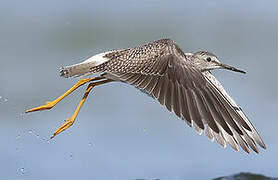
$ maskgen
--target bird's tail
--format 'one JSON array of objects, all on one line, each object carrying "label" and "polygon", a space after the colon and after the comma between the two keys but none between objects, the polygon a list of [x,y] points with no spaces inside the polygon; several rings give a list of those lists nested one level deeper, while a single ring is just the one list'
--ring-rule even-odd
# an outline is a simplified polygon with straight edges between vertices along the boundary
[{"label": "bird's tail", "polygon": [[104,56],[108,53],[112,51],[110,51],[108,52],[102,53],[95,55],[81,63],[64,67],[63,66],[60,70],[60,76],[67,78],[70,77],[78,77],[85,76],[96,73],[101,73],[105,71],[106,67],[106,62],[108,62],[110,60]]},{"label": "bird's tail", "polygon": [[88,63],[83,62],[81,63],[64,67],[60,68],[60,76],[67,78],[70,77],[76,77],[85,76],[94,73],[93,71],[92,73],[92,68],[96,66],[94,62],[86,62]]}]

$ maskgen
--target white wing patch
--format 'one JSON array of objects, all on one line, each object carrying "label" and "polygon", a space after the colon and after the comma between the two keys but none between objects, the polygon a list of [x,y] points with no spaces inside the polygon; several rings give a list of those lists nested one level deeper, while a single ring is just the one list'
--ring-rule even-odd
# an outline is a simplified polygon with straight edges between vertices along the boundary
[{"label": "white wing patch", "polygon": [[80,64],[85,63],[85,64],[90,63],[94,63],[95,65],[96,66],[97,66],[106,62],[110,59],[106,58],[104,58],[105,55],[113,51],[109,51],[107,52],[102,53],[98,54],[97,54],[89,58]]}]

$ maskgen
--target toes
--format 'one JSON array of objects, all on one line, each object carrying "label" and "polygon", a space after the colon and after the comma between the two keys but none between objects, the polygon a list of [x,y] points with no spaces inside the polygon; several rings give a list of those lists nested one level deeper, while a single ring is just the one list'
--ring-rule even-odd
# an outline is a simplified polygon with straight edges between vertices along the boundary
[{"label": "toes", "polygon": [[26,110],[25,112],[27,113],[36,111],[40,111],[50,109],[53,107],[53,103],[48,101],[48,102],[45,103],[47,104],[40,106],[30,109]]},{"label": "toes", "polygon": [[74,122],[70,119],[72,118],[70,118],[66,120],[66,123],[65,123],[57,129],[54,133],[50,138],[50,139],[54,138],[54,137],[62,132],[70,127],[73,123]]}]

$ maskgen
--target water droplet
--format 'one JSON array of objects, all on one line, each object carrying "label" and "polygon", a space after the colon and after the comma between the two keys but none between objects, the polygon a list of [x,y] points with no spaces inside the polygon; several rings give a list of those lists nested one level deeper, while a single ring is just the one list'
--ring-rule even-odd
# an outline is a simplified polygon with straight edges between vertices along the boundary
[{"label": "water droplet", "polygon": [[31,134],[34,132],[31,130],[29,130],[28,133]]},{"label": "water droplet", "polygon": [[149,133],[147,131],[147,128],[143,128],[143,132],[145,133]]},{"label": "water droplet", "polygon": [[148,134],[147,128],[143,128],[143,131],[147,136]]},{"label": "water droplet", "polygon": [[23,175],[25,173],[25,169],[24,168],[20,168],[20,171]]},{"label": "water droplet", "polygon": [[90,142],[88,144],[89,147],[93,148],[95,145],[94,143]]},{"label": "water droplet", "polygon": [[8,100],[9,99],[2,97],[4,96],[0,96],[0,102],[7,102]]},{"label": "water droplet", "polygon": [[70,154],[70,158],[73,158],[73,156],[74,155]]},{"label": "water droplet", "polygon": [[40,138],[39,134],[35,134],[35,136],[39,139]]},{"label": "water droplet", "polygon": [[19,133],[16,137],[16,139],[20,139],[21,135]]}]

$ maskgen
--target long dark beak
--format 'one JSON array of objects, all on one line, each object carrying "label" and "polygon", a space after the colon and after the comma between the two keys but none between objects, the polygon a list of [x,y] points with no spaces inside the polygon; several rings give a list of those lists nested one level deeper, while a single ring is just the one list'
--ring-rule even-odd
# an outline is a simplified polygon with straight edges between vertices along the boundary
[{"label": "long dark beak", "polygon": [[237,72],[244,73],[244,74],[247,72],[238,69],[229,65],[220,63],[219,66],[220,64],[220,68],[221,66],[224,70],[225,69]]}]

